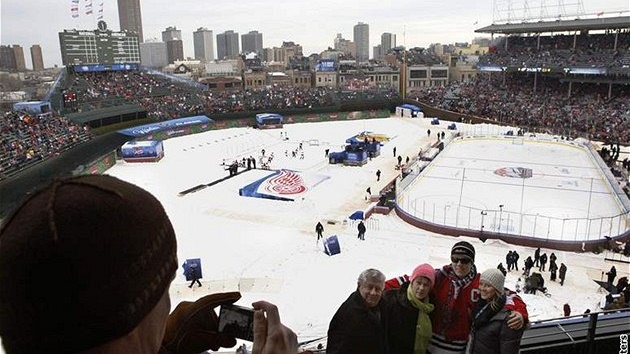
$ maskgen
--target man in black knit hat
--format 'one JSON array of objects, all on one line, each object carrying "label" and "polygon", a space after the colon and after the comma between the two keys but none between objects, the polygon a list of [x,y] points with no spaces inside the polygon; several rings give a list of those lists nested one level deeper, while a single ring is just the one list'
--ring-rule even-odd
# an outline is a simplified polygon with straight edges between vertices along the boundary
[{"label": "man in black knit hat", "polygon": [[[217,332],[218,319],[214,309],[217,305],[234,303],[241,297],[239,292],[207,295],[194,302],[181,302],[170,315],[169,287],[177,268],[176,237],[171,223],[159,201],[148,192],[134,185],[110,176],[88,175],[56,181],[28,198],[7,220],[0,230],[0,334],[6,354],[43,352],[60,353],[90,352],[107,353],[155,353],[190,354],[236,345],[235,337]],[[290,349],[295,339],[293,332],[280,323],[275,305],[263,302],[253,303],[256,310],[254,325],[259,327],[255,340],[261,354],[277,343],[284,343]],[[271,341],[272,327],[277,331],[278,342]],[[261,331],[260,325],[270,330]],[[296,353],[278,350],[279,353]]]}]

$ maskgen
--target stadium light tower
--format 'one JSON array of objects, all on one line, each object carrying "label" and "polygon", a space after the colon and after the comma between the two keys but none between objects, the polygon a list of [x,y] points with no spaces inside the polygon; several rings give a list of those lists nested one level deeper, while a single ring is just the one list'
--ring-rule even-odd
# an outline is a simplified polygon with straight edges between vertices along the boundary
[{"label": "stadium light tower", "polygon": [[493,23],[503,23],[526,22],[549,19],[579,18],[585,14],[583,0],[540,0],[540,2],[528,0],[493,0]]}]

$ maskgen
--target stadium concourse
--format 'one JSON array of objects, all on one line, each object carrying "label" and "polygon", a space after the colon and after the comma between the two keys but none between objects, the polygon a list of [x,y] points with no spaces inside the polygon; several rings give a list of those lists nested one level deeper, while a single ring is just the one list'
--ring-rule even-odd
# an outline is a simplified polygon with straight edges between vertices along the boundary
[{"label": "stadium concourse", "polygon": [[[405,159],[437,142],[437,132],[451,133],[443,122],[439,126],[431,125],[429,119],[388,118],[337,122],[289,124],[281,130],[260,130],[249,128],[218,130],[164,141],[165,157],[157,163],[118,163],[107,172],[151,191],[164,205],[173,222],[178,238],[178,256],[181,264],[187,259],[200,258],[203,270],[202,287],[190,289],[181,269],[171,287],[172,305],[184,300],[192,300],[209,293],[238,290],[244,295],[238,303],[247,306],[260,298],[278,304],[283,321],[297,333],[300,343],[325,337],[330,319],[338,307],[356,287],[356,278],[362,270],[371,267],[381,269],[389,278],[408,273],[418,264],[428,262],[437,268],[449,262],[450,248],[458,239],[421,230],[403,222],[393,213],[386,215],[373,214],[366,222],[368,228],[364,242],[356,238],[356,224],[347,218],[355,211],[368,209],[371,203],[364,199],[368,186],[375,195],[398,175],[393,148]],[[555,251],[559,262],[566,263],[568,270],[565,285],[549,281],[549,273],[543,273],[550,296],[521,294],[527,304],[532,321],[563,316],[563,304],[568,303],[575,312],[597,311],[604,294],[594,280],[602,280],[603,272],[611,267],[604,254],[578,253]],[[305,174],[320,174],[329,177],[297,195],[293,202],[239,196],[239,189],[273,172],[259,169],[242,172],[219,183],[182,195],[182,191],[226,177],[228,173],[222,163],[249,157],[259,158],[264,148],[266,157],[273,153],[270,169],[287,169]],[[340,151],[346,139],[364,131],[387,135],[391,139],[382,146],[381,154],[360,167],[330,165],[324,151]],[[480,271],[504,262],[508,250],[518,250],[522,260],[534,253],[534,249],[489,240],[484,243],[476,239],[465,238],[476,246],[477,252],[476,264]],[[323,221],[325,236],[337,235],[342,252],[331,257],[324,253],[322,243],[317,243],[314,229],[317,221]],[[506,285],[515,290],[521,272],[509,272]],[[299,149],[301,143],[304,155],[293,157],[292,151]],[[627,267],[618,267],[619,276],[628,275]],[[378,183],[375,173],[380,168],[382,175]]]}]

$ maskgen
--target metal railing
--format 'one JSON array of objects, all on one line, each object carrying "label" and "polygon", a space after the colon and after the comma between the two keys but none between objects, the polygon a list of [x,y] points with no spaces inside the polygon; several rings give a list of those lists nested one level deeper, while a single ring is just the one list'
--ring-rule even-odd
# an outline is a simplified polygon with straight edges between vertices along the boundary
[{"label": "metal railing", "polygon": [[[529,327],[525,330],[520,343],[520,354],[545,354],[549,353],[560,354],[585,354],[608,353],[628,353],[628,337],[630,333],[630,308],[620,310],[613,310],[532,322]],[[299,346],[300,350],[308,350],[314,353],[325,354],[327,336],[323,336],[301,342]]]},{"label": "metal railing", "polygon": [[580,315],[534,322],[524,333],[521,342],[520,353],[534,354],[539,353],[548,353],[552,352],[556,354],[573,353],[585,354],[606,353],[622,353],[625,345],[626,354],[628,350],[628,335],[630,335],[630,309],[621,309]]}]

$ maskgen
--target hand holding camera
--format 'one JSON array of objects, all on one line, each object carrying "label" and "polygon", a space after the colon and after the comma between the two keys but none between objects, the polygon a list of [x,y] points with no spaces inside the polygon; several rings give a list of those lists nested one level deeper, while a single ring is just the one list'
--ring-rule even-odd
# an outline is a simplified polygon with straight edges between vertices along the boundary
[{"label": "hand holding camera", "polygon": [[232,347],[236,345],[236,341],[233,335],[218,332],[219,319],[214,310],[216,306],[232,304],[241,298],[240,292],[227,292],[208,295],[201,298],[194,302],[184,301],[178,304],[174,311],[170,314],[167,320],[165,334],[161,345],[172,354],[196,354],[210,349],[216,351],[221,347],[228,348]]}]

